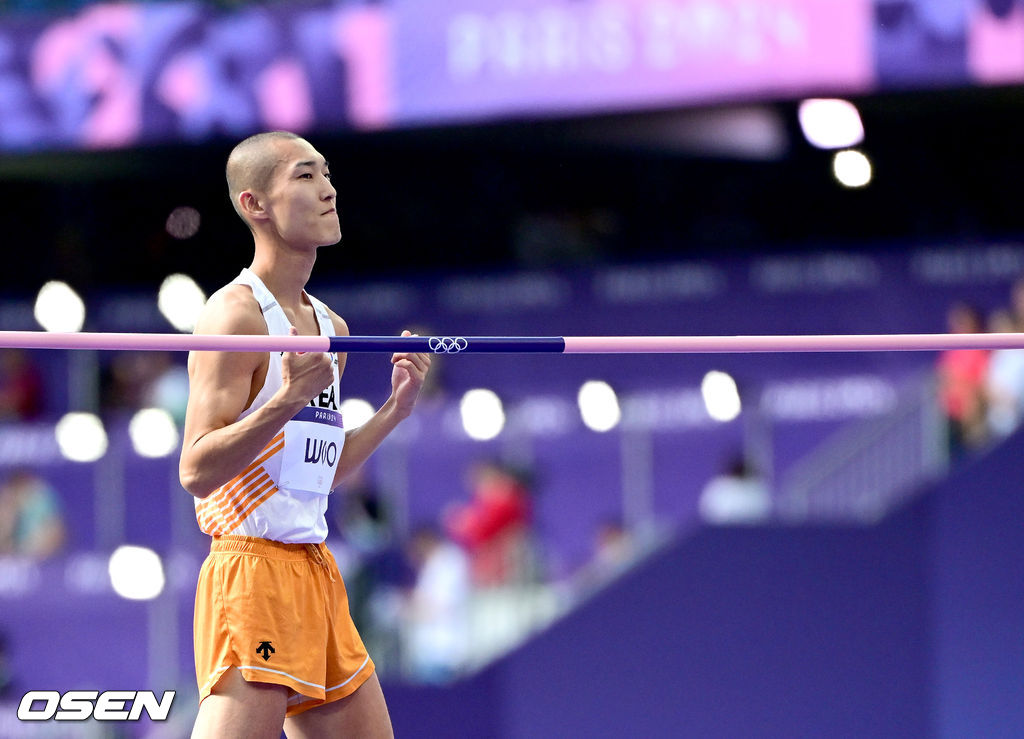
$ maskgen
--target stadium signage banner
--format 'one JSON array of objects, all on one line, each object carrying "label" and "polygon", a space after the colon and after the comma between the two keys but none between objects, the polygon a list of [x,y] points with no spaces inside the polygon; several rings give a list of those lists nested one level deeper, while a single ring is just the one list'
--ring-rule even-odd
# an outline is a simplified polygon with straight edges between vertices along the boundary
[{"label": "stadium signage banner", "polygon": [[919,3],[890,19],[878,0],[440,0],[393,0],[389,3],[314,2],[243,5],[229,11],[194,2],[89,4],[61,17],[5,15],[0,20],[0,150],[89,149],[201,140],[273,128],[301,131],[390,128],[414,125],[633,110],[925,86],[1002,83],[1024,80],[1024,12],[997,17],[986,3]]},{"label": "stadium signage banner", "polygon": [[397,49],[421,61],[419,65],[398,65],[397,96],[401,116],[414,120],[425,119],[643,108],[734,99],[785,97],[821,90],[863,91],[872,85],[871,0],[760,0],[623,0],[603,2],[570,2],[566,0],[451,0],[442,14],[431,4],[411,0],[400,4]]}]

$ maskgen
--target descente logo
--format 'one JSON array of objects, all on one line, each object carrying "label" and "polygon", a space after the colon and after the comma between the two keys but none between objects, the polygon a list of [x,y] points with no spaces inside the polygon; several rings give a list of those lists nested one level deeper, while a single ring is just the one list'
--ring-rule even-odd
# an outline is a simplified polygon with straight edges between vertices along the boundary
[{"label": "descente logo", "polygon": [[[67,691],[62,695],[56,691],[36,690],[25,693],[20,703],[17,716],[20,721],[83,721],[93,718],[103,721],[138,721],[144,711],[153,721],[162,721],[167,719],[176,691],[164,691],[159,701],[153,691],[103,691],[77,690]],[[125,707],[130,703],[130,708]]]}]

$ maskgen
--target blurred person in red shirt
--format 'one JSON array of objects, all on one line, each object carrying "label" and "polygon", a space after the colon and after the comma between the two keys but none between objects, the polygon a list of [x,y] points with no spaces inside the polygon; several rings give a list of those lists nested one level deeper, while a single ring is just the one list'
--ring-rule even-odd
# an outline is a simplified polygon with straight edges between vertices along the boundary
[{"label": "blurred person in red shirt", "polygon": [[43,413],[43,382],[38,368],[31,359],[27,352],[19,349],[5,349],[0,352],[0,420],[11,421],[35,420]]},{"label": "blurred person in red shirt", "polygon": [[474,463],[468,472],[472,497],[468,503],[451,508],[444,516],[445,529],[450,537],[464,547],[470,555],[475,584],[484,586],[531,582],[535,573],[535,560],[530,529],[532,513],[530,479],[526,475],[494,460]]},{"label": "blurred person in red shirt", "polygon": [[[985,386],[991,352],[983,349],[956,349],[944,351],[940,354],[937,365],[938,395],[941,408],[949,422],[951,454],[958,454],[966,449],[978,447],[988,439],[985,403]],[[947,316],[948,332],[955,334],[981,333],[984,329],[983,317],[978,309],[964,302],[956,302],[950,306]]]}]

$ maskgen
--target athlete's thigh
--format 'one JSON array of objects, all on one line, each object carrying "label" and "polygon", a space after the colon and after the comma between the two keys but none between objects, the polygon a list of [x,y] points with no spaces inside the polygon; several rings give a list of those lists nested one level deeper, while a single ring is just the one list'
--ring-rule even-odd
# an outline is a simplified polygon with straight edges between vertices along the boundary
[{"label": "athlete's thigh", "polygon": [[325,739],[329,737],[357,737],[361,739],[392,739],[393,731],[385,700],[375,671],[354,693],[342,699],[321,705],[286,719],[284,728],[288,739]]},{"label": "athlete's thigh", "polygon": [[192,735],[193,739],[280,739],[288,698],[288,689],[282,685],[246,681],[234,667],[228,669],[209,695],[201,702]]}]

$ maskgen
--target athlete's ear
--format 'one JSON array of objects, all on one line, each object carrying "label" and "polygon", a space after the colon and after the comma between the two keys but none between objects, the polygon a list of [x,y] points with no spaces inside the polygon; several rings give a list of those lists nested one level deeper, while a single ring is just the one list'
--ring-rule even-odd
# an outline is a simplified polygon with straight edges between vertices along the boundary
[{"label": "athlete's ear", "polygon": [[244,190],[238,196],[238,201],[243,214],[250,220],[261,220],[266,218],[266,212],[256,195],[253,191]]}]

